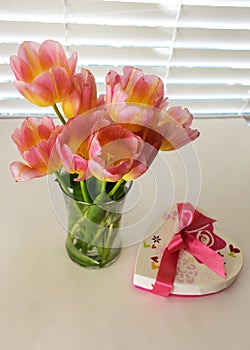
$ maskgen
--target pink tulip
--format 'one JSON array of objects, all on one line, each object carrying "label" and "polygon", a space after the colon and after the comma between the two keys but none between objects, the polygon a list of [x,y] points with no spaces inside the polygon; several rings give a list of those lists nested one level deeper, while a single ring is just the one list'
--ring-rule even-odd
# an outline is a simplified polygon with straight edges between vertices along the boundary
[{"label": "pink tulip", "polygon": [[129,130],[133,131],[142,129],[144,127],[149,126],[149,127],[157,124],[159,118],[158,118],[157,114],[160,114],[160,110],[148,106],[138,105],[140,104],[128,103],[124,102],[122,103],[114,104],[110,104],[108,107],[111,119],[116,123],[121,123],[130,125],[131,129]]},{"label": "pink tulip", "polygon": [[115,122],[130,130],[138,136],[146,143],[150,144],[153,148],[152,147],[153,154],[158,151],[162,143],[163,137],[160,132],[158,126],[161,119],[162,112],[160,109],[147,106],[129,103],[125,103],[115,104],[111,104],[109,107],[111,119]]},{"label": "pink tulip", "polygon": [[63,165],[67,172],[72,174],[76,173],[79,177],[74,180],[76,181],[86,180],[85,179],[91,176],[91,175],[88,169],[88,161],[89,157],[88,152],[88,143],[92,133],[111,123],[105,118],[105,110],[100,110],[90,111],[83,114],[70,119],[66,124],[63,131],[57,140],[56,144],[56,148]]},{"label": "pink tulip", "polygon": [[30,102],[39,106],[50,106],[61,101],[70,91],[73,81],[73,77],[76,65],[77,59],[76,53],[73,53],[70,59],[67,59],[64,51],[62,47],[58,42],[51,40],[47,40],[40,45],[37,43],[29,41],[23,42],[19,47],[17,56],[11,56],[10,60],[10,64],[17,80],[14,83],[18,91]]},{"label": "pink tulip", "polygon": [[89,161],[88,165],[90,171],[98,180],[115,182],[121,179],[128,181],[136,178],[143,174],[147,170],[148,166],[144,155],[142,152],[144,148],[144,143],[142,139],[120,125],[114,124],[105,127],[95,132],[90,139],[88,148],[89,156]]},{"label": "pink tulip", "polygon": [[66,96],[62,103],[62,107],[65,114],[68,118],[70,118],[83,113],[100,105],[104,102],[97,98],[97,90],[94,75],[87,69],[82,68],[81,73],[74,75],[74,83],[70,94]]},{"label": "pink tulip", "polygon": [[45,116],[41,120],[37,118],[27,117],[23,123],[20,129],[15,129],[12,138],[18,148],[20,153],[27,164],[17,161],[11,162],[10,169],[14,177],[17,182],[32,180],[30,179],[41,177],[60,169],[61,163],[55,150],[54,146],[57,138],[64,126],[55,126],[51,118]]},{"label": "pink tulip", "polygon": [[109,105],[109,103],[130,102],[135,103],[142,104],[162,109],[167,106],[167,99],[164,99],[164,86],[162,80],[158,77],[154,75],[144,75],[141,69],[130,67],[123,67],[123,75],[121,75],[116,72],[112,70],[107,74],[106,81],[106,100]]},{"label": "pink tulip", "polygon": [[146,106],[124,102],[119,104],[110,105],[110,114],[113,121],[122,125],[142,138],[144,141],[152,146],[151,159],[153,160],[156,154],[159,149],[166,151],[177,149],[189,143],[194,140],[199,136],[199,132],[190,128],[193,118],[188,109],[177,106],[172,107],[167,110],[163,110]]},{"label": "pink tulip", "polygon": [[163,137],[163,141],[160,149],[164,151],[168,151],[177,149],[189,143],[197,138],[200,134],[198,130],[194,130],[190,128],[194,117],[190,113],[187,108],[183,108],[180,106],[174,106],[167,110],[167,111],[162,113],[162,118],[160,122],[159,120],[158,127],[159,131]]}]

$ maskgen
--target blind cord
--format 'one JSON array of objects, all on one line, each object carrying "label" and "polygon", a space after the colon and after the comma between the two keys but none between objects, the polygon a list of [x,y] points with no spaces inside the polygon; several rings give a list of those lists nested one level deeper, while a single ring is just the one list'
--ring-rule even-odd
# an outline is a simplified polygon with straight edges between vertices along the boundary
[{"label": "blind cord", "polygon": [[68,0],[63,0],[64,4],[64,21],[65,39],[65,50],[68,57],[69,57],[70,54],[69,49],[69,7]]},{"label": "blind cord", "polygon": [[182,8],[182,5],[181,0],[178,0],[178,2],[176,5],[176,14],[174,24],[174,28],[172,36],[169,47],[169,54],[166,69],[165,83],[167,86],[167,83],[170,71],[170,67],[172,59],[173,59],[174,45],[176,39],[178,28],[178,23],[180,16]]}]

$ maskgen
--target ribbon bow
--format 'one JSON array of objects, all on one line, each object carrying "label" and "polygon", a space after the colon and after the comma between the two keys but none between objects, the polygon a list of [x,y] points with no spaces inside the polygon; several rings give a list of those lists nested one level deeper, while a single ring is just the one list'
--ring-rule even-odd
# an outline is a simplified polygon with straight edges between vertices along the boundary
[{"label": "ribbon bow", "polygon": [[165,296],[169,296],[173,287],[180,250],[185,249],[200,262],[204,264],[223,278],[226,279],[223,258],[216,251],[216,246],[212,248],[204,244],[197,238],[201,232],[205,230],[207,232],[211,235],[216,236],[219,240],[220,249],[225,246],[225,242],[213,233],[213,224],[214,220],[202,214],[198,211],[189,203],[178,203],[177,205],[179,222],[179,230],[173,237],[169,244],[164,250],[156,279],[152,292],[159,295]]}]

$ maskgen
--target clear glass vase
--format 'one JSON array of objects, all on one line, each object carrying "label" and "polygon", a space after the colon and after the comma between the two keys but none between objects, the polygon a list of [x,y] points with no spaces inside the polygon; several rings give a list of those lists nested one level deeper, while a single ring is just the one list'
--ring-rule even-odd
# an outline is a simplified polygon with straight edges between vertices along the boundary
[{"label": "clear glass vase", "polygon": [[[118,257],[121,250],[122,241],[121,238],[120,227],[122,216],[122,210],[126,197],[126,193],[119,201],[111,200],[105,193],[101,198],[98,203],[87,203],[76,199],[63,191],[68,217],[68,222],[66,244],[66,249],[70,258],[78,264],[87,268],[98,269],[108,266],[114,262]],[[127,187],[127,191],[130,187],[131,183]]]}]

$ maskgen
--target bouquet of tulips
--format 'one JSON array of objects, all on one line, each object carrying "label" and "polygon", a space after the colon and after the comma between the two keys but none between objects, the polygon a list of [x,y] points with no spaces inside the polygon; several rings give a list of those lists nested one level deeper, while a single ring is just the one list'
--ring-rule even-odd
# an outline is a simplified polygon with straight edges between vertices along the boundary
[{"label": "bouquet of tulips", "polygon": [[[158,76],[146,75],[138,68],[124,67],[122,75],[112,69],[106,76],[106,93],[98,96],[95,79],[90,70],[83,68],[76,74],[77,54],[73,53],[68,59],[62,46],[56,41],[48,40],[40,44],[33,42],[24,42],[20,45],[17,56],[11,56],[10,64],[16,78],[14,84],[18,91],[30,102],[41,107],[52,106],[60,121],[60,125],[47,115],[41,118],[27,117],[20,128],[16,129],[12,136],[25,162],[15,161],[9,166],[16,181],[26,181],[54,173],[64,194],[69,214],[69,233],[66,245],[71,258],[80,264],[98,268],[107,265],[117,256],[119,247],[113,248],[121,218],[120,206],[132,181],[145,173],[159,151],[168,151],[177,149],[199,137],[199,132],[190,128],[193,118],[187,109],[180,106],[169,107],[167,99],[164,95],[164,84]],[[109,202],[109,209],[105,208]]]}]

